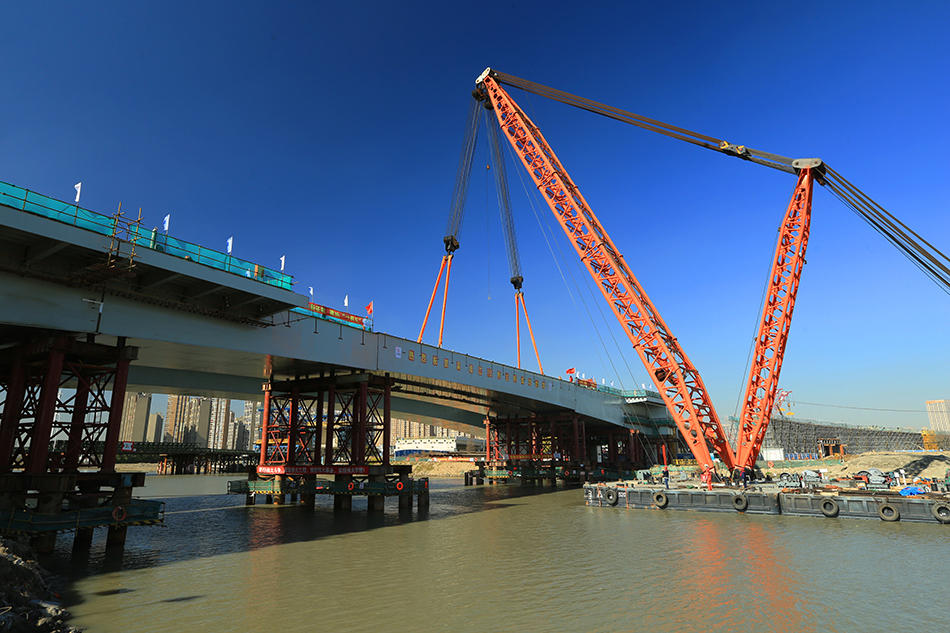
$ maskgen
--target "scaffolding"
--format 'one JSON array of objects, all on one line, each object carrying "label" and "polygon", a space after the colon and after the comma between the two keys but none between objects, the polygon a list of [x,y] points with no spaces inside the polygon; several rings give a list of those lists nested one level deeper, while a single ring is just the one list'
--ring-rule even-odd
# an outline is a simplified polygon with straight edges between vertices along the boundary
[{"label": "scaffolding", "polygon": [[[819,458],[843,454],[856,454],[866,452],[921,450],[925,448],[921,430],[887,427],[850,425],[806,419],[794,419],[787,416],[776,416],[771,418],[762,449],[782,449],[786,456],[803,456]],[[730,415],[728,432],[733,434],[737,432],[738,420]]]}]

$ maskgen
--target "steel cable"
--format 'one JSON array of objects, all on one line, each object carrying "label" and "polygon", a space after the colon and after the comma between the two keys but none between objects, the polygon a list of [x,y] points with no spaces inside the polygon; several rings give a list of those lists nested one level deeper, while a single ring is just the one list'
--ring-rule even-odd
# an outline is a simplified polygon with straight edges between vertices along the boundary
[{"label": "steel cable", "polygon": [[950,293],[950,260],[939,250],[929,243],[832,169],[826,165],[827,174],[823,179],[822,184],[831,191],[833,195],[871,225],[875,230],[896,247],[923,272],[946,292]]},{"label": "steel cable", "polygon": [[446,230],[446,237],[452,237],[458,240],[468,193],[471,169],[477,140],[479,117],[479,102],[472,98],[467,116],[464,140],[454,187],[452,203]]}]

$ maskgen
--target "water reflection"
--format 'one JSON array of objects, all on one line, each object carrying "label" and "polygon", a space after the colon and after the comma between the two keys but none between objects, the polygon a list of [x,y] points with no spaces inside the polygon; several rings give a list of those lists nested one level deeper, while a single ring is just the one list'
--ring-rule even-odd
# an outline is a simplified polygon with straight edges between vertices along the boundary
[{"label": "water reflection", "polygon": [[580,489],[474,487],[439,482],[433,489],[428,517],[391,508],[370,516],[360,504],[351,512],[335,512],[329,500],[313,510],[291,506],[243,507],[243,499],[224,496],[169,498],[168,526],[130,530],[129,547],[120,571],[106,573],[97,548],[83,578],[77,578],[76,626],[87,626],[87,633],[173,631],[422,630],[482,633],[486,630],[550,631],[878,631],[885,616],[911,630],[937,630],[950,614],[940,582],[919,583],[920,577],[941,578],[943,561],[950,556],[950,530],[922,525],[727,514],[622,510],[585,507]]}]

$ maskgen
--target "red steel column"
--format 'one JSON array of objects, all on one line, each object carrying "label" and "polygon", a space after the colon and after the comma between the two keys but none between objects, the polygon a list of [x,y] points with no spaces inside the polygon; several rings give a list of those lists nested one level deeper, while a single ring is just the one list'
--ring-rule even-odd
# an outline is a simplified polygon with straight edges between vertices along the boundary
[{"label": "red steel column", "polygon": [[59,386],[65,357],[65,351],[62,346],[62,339],[57,339],[53,348],[49,352],[45,366],[39,398],[36,409],[29,451],[26,461],[25,472],[31,474],[41,474],[47,471],[48,454]]},{"label": "red steel column", "polygon": [[287,465],[296,465],[296,454],[297,444],[299,440],[299,388],[295,387],[291,390],[290,406],[289,435],[288,440]]},{"label": "red steel column", "polygon": [[333,465],[333,438],[335,430],[335,388],[331,385],[328,390],[327,407],[327,425],[324,461],[324,466],[329,466]]},{"label": "red steel column", "polygon": [[26,390],[27,374],[26,363],[22,355],[15,359],[8,382],[6,397],[0,422],[0,472],[9,472],[13,462],[13,452],[14,442],[19,425],[21,411]]},{"label": "red steel column", "polygon": [[390,464],[390,446],[391,424],[391,382],[387,377],[384,394],[384,409],[383,432],[383,465],[388,467]]},{"label": "red steel column", "polygon": [[82,453],[82,437],[88,402],[90,377],[77,374],[78,382],[74,402],[74,410],[71,420],[66,450],[63,460],[63,466],[67,471],[76,472]]},{"label": "red steel column", "polygon": [[358,419],[354,435],[355,449],[353,453],[356,465],[362,466],[366,464],[367,420],[367,408],[368,386],[366,382],[360,382],[358,394],[359,401],[357,409],[358,413]]},{"label": "red steel column", "polygon": [[317,393],[317,415],[313,453],[313,465],[320,465],[321,461],[322,447],[323,446],[321,441],[323,433],[324,424],[323,420],[324,416],[324,393],[322,389]]},{"label": "red steel column", "polygon": [[118,348],[119,359],[116,364],[116,369],[112,387],[112,392],[101,466],[101,472],[114,472],[119,439],[121,422],[124,405],[130,361],[124,357],[125,346],[120,344]]},{"label": "red steel column", "polygon": [[262,414],[261,451],[259,465],[263,465],[267,463],[268,447],[268,440],[270,416],[271,396],[271,391],[269,383],[264,392],[263,410]]}]

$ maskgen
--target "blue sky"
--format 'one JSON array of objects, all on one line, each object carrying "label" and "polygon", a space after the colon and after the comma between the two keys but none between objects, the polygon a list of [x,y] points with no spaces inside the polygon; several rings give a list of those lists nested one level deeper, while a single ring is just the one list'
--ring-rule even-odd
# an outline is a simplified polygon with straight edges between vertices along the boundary
[{"label": "blue sky", "polygon": [[[171,235],[222,250],[233,235],[235,256],[277,267],[282,254],[303,295],[313,285],[316,302],[340,309],[347,294],[353,313],[374,300],[376,329],[415,339],[437,272],[473,80],[486,66],[738,144],[793,157],[818,156],[944,252],[949,251],[947,124],[950,6],[945,3],[587,3],[477,3],[120,3],[10,3],[0,26],[0,76],[4,90],[0,130],[0,180],[68,201],[82,180],[82,206],[105,213],[141,208],[150,227],[171,213]],[[512,90],[511,95],[533,117],[698,369],[722,417],[736,413],[776,232],[795,178]],[[828,192],[816,188],[811,239],[781,380],[799,417],[891,426],[925,427],[924,400],[948,398],[948,295]],[[589,288],[549,211],[524,193],[525,173],[511,161],[508,170],[528,306],[546,373],[558,375],[569,367],[628,389],[647,381],[647,374],[600,298],[563,281],[558,266]],[[445,347],[496,360],[515,363],[513,297],[483,132],[477,151],[468,204],[450,288]],[[522,349],[523,366],[537,369],[526,333]],[[541,227],[556,236],[552,254]],[[425,338],[435,343],[438,323]]]}]

